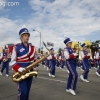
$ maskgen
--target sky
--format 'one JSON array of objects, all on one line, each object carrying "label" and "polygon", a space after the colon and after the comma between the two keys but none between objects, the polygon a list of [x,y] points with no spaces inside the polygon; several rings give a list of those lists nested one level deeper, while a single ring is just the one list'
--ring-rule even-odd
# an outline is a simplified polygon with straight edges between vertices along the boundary
[{"label": "sky", "polygon": [[[38,32],[41,32],[41,42],[44,41],[45,43],[50,42],[54,43],[54,49],[56,50],[59,48],[64,48],[65,46],[65,44],[63,42],[65,38],[66,37],[70,38],[73,41],[80,41],[81,43],[85,41],[85,40],[89,40],[93,42],[93,41],[100,40],[100,0],[0,0],[0,44],[1,46],[9,43],[15,43],[13,44],[20,43],[19,31],[22,27],[26,27],[29,31],[31,36],[30,37],[30,41],[34,46],[39,47],[40,47],[40,33]],[[38,31],[33,31],[33,29],[36,30]],[[12,2],[12,6],[11,4]]]}]

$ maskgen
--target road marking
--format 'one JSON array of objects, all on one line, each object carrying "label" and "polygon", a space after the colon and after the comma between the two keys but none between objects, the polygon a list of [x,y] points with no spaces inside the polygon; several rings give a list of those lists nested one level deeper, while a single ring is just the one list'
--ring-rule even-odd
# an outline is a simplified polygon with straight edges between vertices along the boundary
[{"label": "road marking", "polygon": [[58,80],[48,78],[42,77],[37,76],[37,78],[39,78],[52,81],[63,83],[68,83],[66,81]]}]

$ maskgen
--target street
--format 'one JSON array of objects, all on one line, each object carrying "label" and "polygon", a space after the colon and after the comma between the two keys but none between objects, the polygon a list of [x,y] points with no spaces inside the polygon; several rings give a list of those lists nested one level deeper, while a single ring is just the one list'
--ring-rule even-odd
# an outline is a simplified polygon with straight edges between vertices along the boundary
[{"label": "street", "polygon": [[[96,76],[95,71],[96,73],[96,69],[92,68],[89,73],[89,83],[86,83],[81,81],[79,76],[81,75],[82,71],[78,68],[77,67],[78,75],[78,81],[77,85],[76,96],[71,95],[71,94],[66,92],[66,87],[68,75],[68,74],[65,67],[64,70],[57,68],[56,69],[56,76],[55,78],[51,77],[48,76],[48,71],[41,65],[42,66],[38,67],[39,72],[38,77],[33,79],[33,82],[31,87],[30,96],[30,100],[61,100],[98,100],[100,97],[100,77]],[[8,77],[5,76],[5,70],[2,77],[1,75],[0,78],[0,100],[17,100],[17,94],[18,94],[16,82],[15,84],[12,80],[12,71],[10,67],[10,76]],[[1,66],[0,68],[1,70]]]}]

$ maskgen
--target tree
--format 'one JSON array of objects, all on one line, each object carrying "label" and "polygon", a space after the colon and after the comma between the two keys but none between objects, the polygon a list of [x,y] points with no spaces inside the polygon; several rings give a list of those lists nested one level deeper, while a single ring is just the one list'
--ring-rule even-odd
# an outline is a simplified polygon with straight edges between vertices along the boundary
[{"label": "tree", "polygon": [[60,48],[58,50],[59,55],[60,53],[61,55],[61,51],[64,49]]}]

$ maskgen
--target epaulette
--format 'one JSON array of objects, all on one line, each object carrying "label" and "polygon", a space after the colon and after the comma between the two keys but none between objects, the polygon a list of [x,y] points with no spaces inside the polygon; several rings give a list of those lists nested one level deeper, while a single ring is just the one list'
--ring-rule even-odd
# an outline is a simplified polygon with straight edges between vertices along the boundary
[{"label": "epaulette", "polygon": [[22,43],[18,43],[13,46],[17,46],[21,44]]},{"label": "epaulette", "polygon": [[32,43],[29,43],[30,46],[32,46]]},{"label": "epaulette", "polygon": [[64,50],[68,49],[66,48],[65,46]]},{"label": "epaulette", "polygon": [[29,43],[30,46],[34,47],[36,47],[31,44],[33,43]]}]

